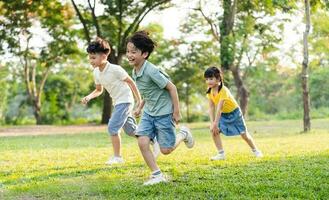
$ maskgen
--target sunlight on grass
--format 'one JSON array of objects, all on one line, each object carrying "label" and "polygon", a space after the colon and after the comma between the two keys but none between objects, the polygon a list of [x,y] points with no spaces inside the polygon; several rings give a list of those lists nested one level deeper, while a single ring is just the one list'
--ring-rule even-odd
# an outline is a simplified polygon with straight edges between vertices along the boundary
[{"label": "sunlight on grass", "polygon": [[[227,154],[227,160],[212,162],[208,160],[216,151],[208,130],[204,128],[206,124],[192,124],[194,135],[196,139],[195,148],[189,150],[182,144],[173,154],[166,156],[161,155],[158,159],[158,163],[162,170],[170,179],[169,183],[143,188],[142,183],[146,180],[150,172],[144,163],[134,138],[123,136],[123,155],[126,161],[125,165],[111,166],[103,165],[112,151],[108,136],[104,133],[99,133],[68,135],[36,136],[2,137],[0,143],[0,199],[7,199],[109,199],[150,199],[154,198],[165,199],[195,199],[199,198],[212,199],[223,198],[227,199],[246,198],[271,198],[328,199],[329,185],[328,181],[329,175],[328,169],[329,163],[329,129],[319,129],[307,134],[290,133],[286,135],[287,129],[297,130],[297,123],[291,122],[291,127],[277,128],[287,122],[271,122],[270,124],[254,122],[250,124],[250,130],[264,130],[254,133],[256,142],[265,155],[265,159],[255,159],[252,155],[249,148],[240,137],[223,137],[224,147]],[[268,133],[271,128],[265,126],[271,126],[275,131]]]}]

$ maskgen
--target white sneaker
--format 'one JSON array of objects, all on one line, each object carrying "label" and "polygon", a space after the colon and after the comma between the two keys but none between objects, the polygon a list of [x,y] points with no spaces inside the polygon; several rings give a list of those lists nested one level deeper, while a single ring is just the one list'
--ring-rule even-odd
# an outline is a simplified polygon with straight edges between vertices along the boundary
[{"label": "white sneaker", "polygon": [[188,148],[192,148],[193,147],[195,142],[193,138],[192,134],[189,128],[185,126],[181,126],[180,132],[183,132],[185,134],[185,138],[184,140],[185,144]]},{"label": "white sneaker", "polygon": [[153,149],[153,154],[155,159],[157,159],[157,158],[160,154],[160,147],[158,142],[157,141],[156,139],[152,145]]},{"label": "white sneaker", "polygon": [[211,158],[212,161],[221,160],[225,160],[225,154],[223,153],[218,153],[218,154],[212,157]]},{"label": "white sneaker", "polygon": [[262,158],[263,156],[262,152],[259,150],[254,150],[252,151],[255,157],[258,158]]},{"label": "white sneaker", "polygon": [[163,174],[162,173],[158,175],[151,175],[149,180],[143,183],[145,184],[142,185],[152,185],[157,184],[163,182],[167,182],[167,181]]},{"label": "white sneaker", "polygon": [[105,164],[110,165],[124,163],[124,159],[122,157],[118,157],[114,156],[110,158]]}]

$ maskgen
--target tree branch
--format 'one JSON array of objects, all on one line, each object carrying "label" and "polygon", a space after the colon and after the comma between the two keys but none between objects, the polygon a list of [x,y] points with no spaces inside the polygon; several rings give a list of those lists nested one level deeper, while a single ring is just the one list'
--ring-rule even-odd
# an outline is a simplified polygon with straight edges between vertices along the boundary
[{"label": "tree branch", "polygon": [[92,6],[90,0],[88,0],[88,4],[92,14],[92,18],[94,23],[94,25],[96,29],[97,36],[101,37],[101,32],[97,18],[95,14],[95,12],[96,0],[94,0],[94,6]]},{"label": "tree branch", "polygon": [[[148,4],[148,3],[142,8],[140,13],[136,16],[134,20],[126,30],[123,35],[122,40],[123,42],[121,43],[122,45],[124,41],[130,33],[135,31],[137,30],[139,25],[144,18],[150,11],[164,3],[170,2],[170,0],[162,0],[156,3],[147,10]],[[144,12],[146,9],[147,11],[144,14]]]},{"label": "tree branch", "polygon": [[81,13],[76,4],[74,1],[75,0],[71,0],[71,1],[76,12],[81,23],[82,23],[84,31],[84,34],[88,43],[92,42],[91,41],[90,35],[87,27],[87,24]]},{"label": "tree branch", "polygon": [[216,41],[220,42],[220,37],[217,26],[216,26],[210,18],[206,16],[202,9],[201,4],[201,2],[199,8],[197,8],[194,10],[200,11],[200,12],[209,25],[211,30],[211,32],[213,36]]}]

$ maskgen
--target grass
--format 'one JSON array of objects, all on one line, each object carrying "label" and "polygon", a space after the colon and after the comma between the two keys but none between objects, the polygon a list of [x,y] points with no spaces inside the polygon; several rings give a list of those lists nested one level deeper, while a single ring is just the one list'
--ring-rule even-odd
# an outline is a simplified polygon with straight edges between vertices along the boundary
[{"label": "grass", "polygon": [[249,122],[249,129],[253,134],[258,145],[265,155],[264,159],[257,159],[253,158],[246,144],[238,137],[224,137],[223,140],[227,155],[227,160],[213,162],[209,161],[209,157],[215,154],[215,149],[204,123],[191,124],[196,140],[196,147],[189,150],[182,144],[172,155],[158,157],[158,163],[162,170],[170,179],[169,183],[145,187],[141,184],[147,179],[149,172],[142,159],[135,139],[123,135],[123,154],[126,160],[125,165],[109,167],[103,164],[112,152],[110,143],[106,133],[98,133],[67,135],[0,137],[0,199],[129,199],[329,199],[329,129],[328,120],[314,120],[313,124],[314,130],[309,134],[300,134],[300,121],[290,121]]}]

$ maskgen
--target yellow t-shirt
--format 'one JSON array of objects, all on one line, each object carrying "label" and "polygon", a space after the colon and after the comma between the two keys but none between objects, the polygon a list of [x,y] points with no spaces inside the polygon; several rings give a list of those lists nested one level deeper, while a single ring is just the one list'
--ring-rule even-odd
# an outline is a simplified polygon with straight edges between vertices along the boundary
[{"label": "yellow t-shirt", "polygon": [[236,108],[240,106],[238,104],[229,90],[226,86],[223,86],[219,93],[217,95],[213,95],[213,91],[211,90],[210,94],[207,94],[208,99],[212,100],[213,104],[214,103],[216,107],[218,103],[222,100],[224,100],[224,105],[223,103],[222,110],[220,110],[224,113],[229,113],[236,109]]}]

